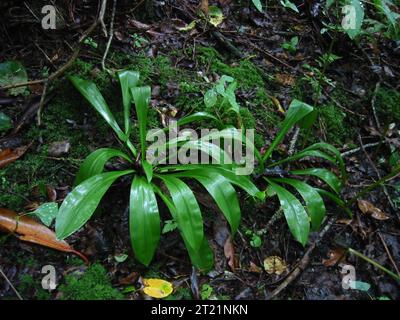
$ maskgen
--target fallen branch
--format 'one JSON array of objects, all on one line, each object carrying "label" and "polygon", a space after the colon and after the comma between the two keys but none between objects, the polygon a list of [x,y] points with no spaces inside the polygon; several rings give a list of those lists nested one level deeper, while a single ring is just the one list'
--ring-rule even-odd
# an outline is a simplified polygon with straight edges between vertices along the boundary
[{"label": "fallen branch", "polygon": [[38,125],[41,125],[41,115],[44,105],[45,101],[45,96],[47,92],[49,86],[52,81],[57,78],[65,72],[75,61],[79,55],[80,50],[81,46],[84,41],[99,24],[101,24],[103,28],[103,32],[105,29],[105,34],[107,37],[107,32],[105,28],[104,19],[105,12],[106,8],[107,0],[102,0],[99,15],[89,28],[83,33],[83,35],[79,38],[77,46],[72,55],[64,65],[46,78],[20,83],[4,86],[0,87],[0,90],[6,90],[19,87],[30,85],[40,84],[44,84],[42,95],[39,106],[37,114],[37,119]]},{"label": "fallen branch", "polygon": [[102,69],[102,70],[106,70],[105,63],[106,58],[108,54],[113,37],[113,30],[114,22],[116,7],[117,0],[114,0],[113,3],[112,13],[110,25],[109,36],[104,54],[103,55],[101,63]]},{"label": "fallen branch", "polygon": [[0,267],[0,273],[4,278],[5,280],[9,285],[15,293],[19,300],[23,300],[22,296],[20,294],[10,281],[6,275]]},{"label": "fallen branch", "polygon": [[311,258],[311,254],[316,247],[321,241],[322,239],[329,230],[335,221],[335,217],[331,217],[328,221],[324,228],[320,232],[317,239],[314,242],[308,249],[303,257],[294,269],[281,285],[280,285],[270,294],[269,298],[272,299],[276,297],[284,290],[299,276],[302,271],[304,271],[310,262]]}]

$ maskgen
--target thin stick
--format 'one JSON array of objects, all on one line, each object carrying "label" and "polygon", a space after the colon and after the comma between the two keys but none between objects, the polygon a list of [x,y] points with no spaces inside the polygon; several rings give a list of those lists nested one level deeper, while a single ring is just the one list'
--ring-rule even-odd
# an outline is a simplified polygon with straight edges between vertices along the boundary
[{"label": "thin stick", "polygon": [[10,281],[6,275],[0,267],[0,273],[4,278],[6,281],[10,286],[17,296],[19,300],[23,300],[22,296],[20,294]]},{"label": "thin stick", "polygon": [[384,239],[380,232],[378,230],[378,235],[382,243],[389,258],[389,259],[396,270],[397,274],[400,275],[400,272],[396,264]]},{"label": "thin stick", "polygon": [[103,55],[101,63],[102,67],[102,71],[106,69],[105,65],[105,61],[108,54],[113,37],[113,33],[114,19],[115,15],[116,7],[117,0],[114,0],[113,3],[111,20],[110,25],[109,36],[105,51]]},{"label": "thin stick", "polygon": [[[341,153],[341,156],[344,157],[354,154],[360,151],[361,151],[362,148],[361,147],[357,147],[357,148],[352,149]],[[376,142],[372,143],[369,143],[364,145],[363,148],[365,149],[377,146],[381,144],[381,142]]]},{"label": "thin stick", "polygon": [[286,287],[290,285],[309,264],[311,258],[311,254],[316,247],[320,242],[325,235],[329,230],[335,221],[335,217],[331,217],[328,221],[324,228],[322,229],[314,243],[310,246],[303,257],[298,264],[290,274],[281,285],[276,288],[270,295],[270,299],[272,299],[279,295],[282,291],[286,289]]},{"label": "thin stick", "polygon": [[371,101],[371,105],[373,112],[374,117],[378,130],[381,131],[381,128],[375,105],[377,93],[380,87],[381,82],[379,80],[376,84],[374,91],[372,100]]}]

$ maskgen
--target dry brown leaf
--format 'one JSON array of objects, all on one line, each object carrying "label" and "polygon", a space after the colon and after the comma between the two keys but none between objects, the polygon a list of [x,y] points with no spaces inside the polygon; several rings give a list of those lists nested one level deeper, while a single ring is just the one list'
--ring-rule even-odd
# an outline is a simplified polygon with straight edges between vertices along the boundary
[{"label": "dry brown leaf", "polygon": [[340,219],[335,222],[338,224],[349,225],[354,221],[351,219]]},{"label": "dry brown leaf", "polygon": [[75,250],[64,241],[57,239],[55,233],[51,230],[28,216],[19,215],[15,212],[4,208],[0,208],[0,230],[9,233],[15,233],[20,240],[30,242],[44,246],[61,251],[75,254],[82,258],[88,264],[88,259],[81,253]]},{"label": "dry brown leaf", "polygon": [[133,272],[127,276],[123,278],[119,279],[119,284],[124,285],[130,285],[135,284],[139,277],[139,273],[137,272]]},{"label": "dry brown leaf", "polygon": [[23,155],[29,147],[29,145],[28,146],[24,146],[11,150],[13,149],[8,148],[1,151],[0,152],[0,168],[3,168],[9,164],[15,161]]},{"label": "dry brown leaf", "polygon": [[235,255],[235,251],[233,243],[231,236],[229,236],[226,241],[224,245],[224,254],[227,259],[229,267],[230,267],[234,273],[237,267],[237,261]]},{"label": "dry brown leaf", "polygon": [[329,257],[328,259],[324,259],[322,262],[326,267],[330,267],[335,265],[342,260],[346,252],[347,251],[343,248],[336,248],[338,249],[330,250],[328,255]]},{"label": "dry brown leaf", "polygon": [[265,271],[269,274],[274,274],[279,275],[286,271],[287,265],[286,267],[286,262],[281,258],[278,256],[268,256],[264,261],[264,267]]},{"label": "dry brown leaf", "polygon": [[376,207],[370,202],[366,200],[358,200],[358,206],[362,213],[371,215],[374,219],[381,220],[385,220],[389,219],[389,216],[380,209]]},{"label": "dry brown leaf", "polygon": [[262,269],[254,263],[252,262],[250,262],[250,266],[248,270],[250,272],[257,273],[261,273],[262,271]]},{"label": "dry brown leaf", "polygon": [[289,74],[278,73],[274,75],[277,82],[278,83],[285,86],[290,86],[290,87],[294,85],[295,83],[295,77]]},{"label": "dry brown leaf", "polygon": [[139,21],[133,19],[129,19],[128,22],[129,25],[135,27],[136,29],[143,30],[145,31],[150,29],[151,27],[151,25],[146,24]]}]

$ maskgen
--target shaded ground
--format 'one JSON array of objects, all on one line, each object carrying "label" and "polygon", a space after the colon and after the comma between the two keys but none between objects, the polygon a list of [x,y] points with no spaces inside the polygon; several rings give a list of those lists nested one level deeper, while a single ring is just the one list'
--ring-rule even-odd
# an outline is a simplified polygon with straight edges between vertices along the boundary
[{"label": "shaded ground", "polygon": [[[400,103],[398,58],[400,53],[396,44],[377,38],[373,48],[369,42],[361,42],[357,46],[342,35],[333,40],[332,52],[342,58],[327,66],[325,75],[335,86],[324,84],[319,88],[314,87],[321,69],[316,60],[330,48],[331,39],[321,36],[317,18],[310,17],[307,7],[296,17],[277,7],[261,15],[252,6],[227,5],[224,9],[225,20],[217,31],[201,21],[191,32],[177,29],[195,19],[195,0],[178,7],[167,0],[164,5],[155,8],[153,17],[144,17],[140,10],[120,5],[115,19],[114,38],[106,63],[111,70],[126,68],[140,71],[143,83],[152,85],[151,127],[160,127],[162,111],[175,106],[179,116],[204,109],[203,95],[222,74],[230,75],[238,81],[237,96],[246,128],[257,128],[256,144],[259,149],[269,145],[278,130],[283,117],[278,105],[286,109],[292,99],[296,98],[316,106],[320,115],[309,135],[300,133],[297,147],[318,141],[327,141],[344,152],[375,141],[383,143],[345,156],[349,180],[342,197],[349,200],[360,190],[390,172],[399,142]],[[111,298],[142,299],[137,280],[139,276],[163,278],[174,282],[176,288],[172,298],[193,298],[196,294],[195,284],[207,294],[202,297],[224,299],[268,299],[271,292],[282,283],[303,257],[307,249],[294,241],[282,216],[277,213],[279,206],[276,200],[259,203],[241,196],[243,222],[233,242],[239,267],[234,272],[228,267],[223,248],[226,238],[226,226],[216,209],[209,205],[204,207],[206,233],[215,251],[216,265],[211,273],[193,278],[191,265],[177,230],[164,234],[154,262],[147,269],[135,262],[130,246],[126,206],[129,186],[127,181],[122,180],[109,191],[93,219],[77,233],[67,239],[70,244],[87,255],[94,265],[88,270],[77,257],[21,242],[11,235],[0,234],[0,267],[24,298],[37,299]],[[65,78],[69,74],[77,74],[95,81],[118,118],[122,119],[118,83],[105,71],[101,71],[100,62],[107,40],[100,31],[91,36],[93,43],[84,46],[77,61],[51,88],[42,118],[43,125],[39,128],[33,119],[28,120],[16,135],[6,135],[0,139],[0,148],[14,148],[32,143],[24,156],[0,171],[0,206],[22,212],[30,203],[47,201],[46,185],[56,191],[58,201],[62,201],[70,189],[78,166],[92,149],[116,144],[113,134]],[[339,265],[326,266],[330,251],[350,246],[394,271],[400,260],[398,205],[400,201],[399,179],[393,179],[386,185],[393,207],[388,203],[388,197],[380,187],[363,197],[390,216],[390,220],[380,221],[362,214],[356,206],[351,207],[354,217],[351,221],[343,210],[328,202],[328,212],[336,221],[311,254],[311,262],[296,280],[278,296],[285,299],[342,299],[399,298],[399,285],[391,278],[363,260],[348,254],[343,261],[355,267],[357,280],[372,284],[368,293],[358,290],[344,290]],[[8,38],[0,51],[2,60],[17,59],[25,65],[32,79],[40,78],[67,60],[71,52],[68,46],[91,21],[88,9],[76,6],[73,28],[60,29],[50,36],[33,29],[33,41],[29,41],[21,30],[27,26],[37,26],[29,21],[8,26],[2,37]],[[17,124],[42,89],[40,85],[29,88],[30,94],[0,106]],[[49,294],[41,288],[41,267],[49,264],[55,266],[60,287]],[[263,262],[267,256],[280,256],[287,264],[287,270],[281,275],[269,274],[262,270]],[[48,154],[52,143],[66,140],[71,144],[70,152],[58,155]],[[16,299],[15,294],[8,283],[0,278],[0,299]],[[281,47],[294,36],[299,36],[299,46],[291,53]],[[281,154],[287,154],[293,136],[291,132],[280,148]],[[372,107],[376,109],[381,131],[377,126]],[[129,254],[124,262],[116,262],[121,254]],[[6,15],[5,22],[16,19]],[[317,234],[312,234],[310,242],[317,238]],[[201,198],[203,191],[195,187]],[[165,209],[163,220],[169,219]],[[315,69],[307,69],[304,64],[310,65]],[[226,41],[237,47],[235,51]]]}]

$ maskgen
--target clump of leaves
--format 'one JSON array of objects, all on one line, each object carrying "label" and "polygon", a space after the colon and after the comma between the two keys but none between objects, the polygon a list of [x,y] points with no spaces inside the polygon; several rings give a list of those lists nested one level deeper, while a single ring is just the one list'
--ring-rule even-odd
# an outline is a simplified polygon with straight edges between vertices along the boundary
[{"label": "clump of leaves", "polygon": [[[13,85],[19,83],[24,83],[28,81],[28,78],[26,70],[22,64],[16,61],[6,61],[0,64],[0,87],[2,86]],[[12,88],[8,92],[12,95],[16,95],[23,94],[27,92],[26,86],[20,86],[22,87]]]},{"label": "clump of leaves", "polygon": [[[324,218],[326,211],[324,202],[321,196],[325,196],[331,199],[341,206],[345,208],[344,202],[338,197],[346,174],[343,160],[338,150],[331,145],[326,143],[316,143],[306,148],[291,156],[271,162],[269,161],[274,151],[285,136],[287,132],[297,124],[308,129],[312,125],[314,118],[314,108],[307,104],[294,99],[290,105],[280,130],[276,137],[264,154],[260,160],[262,166],[266,165],[262,174],[263,178],[268,184],[267,191],[267,195],[272,196],[277,196],[284,214],[290,230],[295,239],[303,245],[307,243],[310,229],[314,230],[318,230]],[[342,180],[331,171],[325,168],[310,168],[285,171],[278,167],[291,162],[303,159],[308,157],[315,157],[323,159],[329,163],[339,167],[342,176]],[[330,191],[328,191],[312,186],[307,182],[301,180],[302,176],[309,177],[315,177],[325,182]],[[286,188],[288,187],[297,192],[304,201],[305,205],[290,191]],[[278,168],[277,172],[273,170]]]},{"label": "clump of leaves", "polygon": [[[131,178],[129,224],[132,247],[138,260],[145,265],[150,264],[160,240],[161,226],[157,197],[165,203],[178,227],[192,262],[198,269],[207,270],[213,266],[213,256],[212,251],[204,235],[203,220],[200,208],[193,192],[184,180],[195,180],[206,189],[221,210],[231,227],[232,235],[237,231],[241,217],[240,207],[234,186],[241,188],[252,196],[262,198],[262,194],[246,175],[236,175],[235,165],[211,165],[193,164],[169,165],[164,164],[165,157],[160,157],[159,150],[172,146],[180,146],[203,152],[216,159],[225,152],[216,145],[207,141],[227,137],[242,142],[242,135],[234,128],[212,133],[196,140],[188,140],[188,135],[181,135],[160,145],[157,151],[147,146],[148,106],[151,94],[149,86],[138,86],[139,73],[134,71],[122,71],[118,75],[121,86],[124,115],[124,131],[118,124],[101,94],[94,83],[73,76],[70,81],[107,122],[114,131],[123,146],[121,150],[110,148],[101,148],[89,155],[82,165],[76,177],[75,188],[66,198],[62,204],[56,219],[56,233],[58,238],[63,239],[75,232],[88,221],[96,209],[105,193],[118,178],[126,176]],[[130,139],[132,128],[130,113],[132,100],[135,106],[139,130],[140,150],[136,149]],[[205,112],[200,112],[181,118],[176,125],[183,125],[208,119],[218,121],[217,117]],[[105,163],[116,157],[124,159],[127,170],[104,172]],[[150,162],[146,159],[147,152],[158,155]],[[159,129],[152,133],[153,138],[169,128]]]},{"label": "clump of leaves", "polygon": [[282,44],[282,48],[290,52],[291,53],[295,53],[297,49],[297,47],[299,40],[297,36],[293,37],[292,37],[289,42],[285,42]]},{"label": "clump of leaves", "polygon": [[240,127],[241,120],[240,119],[240,107],[236,100],[235,91],[237,87],[237,83],[231,76],[223,75],[219,80],[214,87],[208,90],[204,96],[204,103],[208,111],[211,111],[216,114],[219,119],[224,119],[231,114],[236,114]]}]

